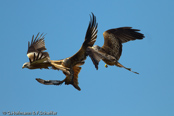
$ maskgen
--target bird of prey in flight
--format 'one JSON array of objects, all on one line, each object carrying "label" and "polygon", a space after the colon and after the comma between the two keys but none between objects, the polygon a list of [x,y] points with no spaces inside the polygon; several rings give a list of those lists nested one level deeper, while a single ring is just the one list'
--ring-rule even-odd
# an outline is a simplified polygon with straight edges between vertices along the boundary
[{"label": "bird of prey in flight", "polygon": [[121,27],[119,28],[111,29],[106,31],[103,33],[104,39],[104,43],[102,47],[100,47],[96,45],[92,47],[88,47],[87,49],[87,53],[88,53],[92,61],[96,68],[97,69],[98,69],[98,65],[100,61],[101,60],[102,60],[106,63],[105,66],[106,67],[108,67],[108,65],[114,65],[120,67],[122,67],[128,70],[137,74],[139,74],[139,73],[132,71],[131,68],[127,68],[125,67],[117,61],[121,58],[120,57],[122,52],[122,43],[123,43],[134,40],[138,39],[140,40],[144,38],[144,34],[137,32],[141,30],[136,29],[132,29],[132,27]]},{"label": "bird of prey in flight", "polygon": [[45,47],[44,36],[42,33],[39,37],[39,32],[36,37],[33,36],[31,42],[32,43],[28,42],[28,50],[27,55],[29,59],[30,62],[28,62],[24,63],[22,68],[35,69],[40,69],[44,68],[47,69],[50,67],[53,69],[58,70],[62,70],[66,77],[65,79],[61,81],[57,80],[45,80],[38,78],[36,80],[41,83],[47,85],[59,85],[65,82],[65,84],[72,84],[76,89],[81,90],[79,86],[78,85],[78,75],[81,69],[81,67],[79,67],[85,63],[86,62],[84,62],[87,56],[88,55],[86,51],[88,47],[92,47],[94,44],[96,40],[97,36],[97,31],[98,33],[97,27],[98,25],[96,21],[96,18],[92,12],[92,18],[90,15],[90,21],[87,30],[86,34],[85,39],[81,47],[77,53],[70,57],[66,58],[62,60],[50,60],[50,58],[48,52],[42,52],[47,49]]}]

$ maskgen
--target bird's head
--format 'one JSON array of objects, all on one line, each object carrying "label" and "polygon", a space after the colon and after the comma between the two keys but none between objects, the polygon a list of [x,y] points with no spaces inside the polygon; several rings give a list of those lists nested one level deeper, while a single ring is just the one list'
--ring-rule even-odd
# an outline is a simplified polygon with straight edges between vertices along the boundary
[{"label": "bird's head", "polygon": [[27,62],[23,64],[22,69],[25,68],[29,68],[30,66],[30,62]]},{"label": "bird's head", "polygon": [[92,48],[97,51],[98,51],[102,48],[100,46],[96,45],[95,44]]}]

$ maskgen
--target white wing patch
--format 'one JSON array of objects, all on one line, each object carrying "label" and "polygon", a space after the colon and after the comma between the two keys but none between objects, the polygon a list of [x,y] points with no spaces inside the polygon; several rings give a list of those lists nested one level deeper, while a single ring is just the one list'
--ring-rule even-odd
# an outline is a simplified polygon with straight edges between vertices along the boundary
[{"label": "white wing patch", "polygon": [[34,53],[36,58],[37,57],[41,59],[45,57],[44,54],[41,58],[42,53],[39,54],[39,57],[37,52],[31,52],[27,54],[28,58],[31,59],[32,62],[34,59]]}]

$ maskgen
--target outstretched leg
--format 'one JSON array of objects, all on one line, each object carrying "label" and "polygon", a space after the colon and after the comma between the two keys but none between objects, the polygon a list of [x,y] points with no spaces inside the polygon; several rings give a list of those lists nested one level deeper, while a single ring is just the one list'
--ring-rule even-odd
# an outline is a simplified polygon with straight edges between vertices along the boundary
[{"label": "outstretched leg", "polygon": [[140,74],[137,72],[135,72],[130,69],[132,68],[127,68],[123,66],[123,65],[118,62],[115,64],[115,65],[119,67],[125,68],[126,69],[136,74]]}]

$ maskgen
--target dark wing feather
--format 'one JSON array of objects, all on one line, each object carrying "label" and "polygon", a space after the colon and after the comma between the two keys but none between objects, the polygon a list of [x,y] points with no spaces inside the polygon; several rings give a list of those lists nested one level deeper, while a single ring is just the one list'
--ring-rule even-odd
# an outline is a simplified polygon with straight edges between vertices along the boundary
[{"label": "dark wing feather", "polygon": [[136,29],[132,29],[132,27],[121,27],[119,28],[112,29],[105,31],[109,34],[111,34],[121,41],[121,43],[123,43],[133,40],[139,39],[143,39],[144,37],[144,35],[142,35],[144,34],[137,32],[141,30]]},{"label": "dark wing feather", "polygon": [[43,33],[39,36],[39,32],[34,39],[34,35],[33,34],[31,42],[32,43],[28,42],[28,48],[27,55],[30,61],[31,62],[32,62],[46,58],[49,59],[49,55],[48,52],[43,52],[45,49],[46,51],[44,39],[45,37],[44,38],[45,34],[44,36]]},{"label": "dark wing feather", "polygon": [[44,38],[45,34],[44,36],[43,33],[39,36],[39,32],[34,39],[34,35],[33,34],[31,42],[32,43],[28,42],[28,49],[27,54],[31,52],[41,52],[45,50],[46,50],[45,45],[44,39],[45,37]]},{"label": "dark wing feather", "polygon": [[102,48],[105,52],[106,53],[109,55],[114,56],[118,61],[120,57],[122,52],[122,45],[119,39],[116,38],[115,35],[107,33],[108,32],[104,32],[103,34],[104,38],[104,46],[103,44]]},{"label": "dark wing feather", "polygon": [[77,63],[82,61],[85,60],[87,55],[86,50],[88,46],[91,46],[91,48],[94,44],[96,40],[97,36],[97,30],[98,32],[97,27],[98,25],[96,21],[96,18],[92,12],[92,17],[90,17],[90,21],[88,26],[85,38],[85,40],[82,45],[79,51],[71,57],[70,56],[69,60],[74,63],[72,64],[73,66],[77,64]]},{"label": "dark wing feather", "polygon": [[132,27],[121,27],[119,28],[111,29],[106,31],[103,33],[104,39],[104,45],[102,47],[108,54],[113,56],[118,60],[120,58],[122,51],[122,43],[123,43],[133,40],[139,39],[143,39],[144,37],[145,36],[137,31],[141,31],[137,29],[132,29]]},{"label": "dark wing feather", "polygon": [[96,18],[92,12],[92,18],[90,15],[90,20],[87,30],[84,43],[83,42],[83,46],[88,46],[92,47],[94,44],[96,40],[97,36],[98,29],[97,31],[98,22],[97,24],[96,22]]}]

